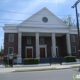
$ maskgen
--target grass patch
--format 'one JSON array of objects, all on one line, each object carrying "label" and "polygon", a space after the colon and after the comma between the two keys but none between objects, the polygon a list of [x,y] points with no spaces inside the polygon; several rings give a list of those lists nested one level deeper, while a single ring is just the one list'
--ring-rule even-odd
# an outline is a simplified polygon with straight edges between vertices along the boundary
[{"label": "grass patch", "polygon": [[70,68],[80,68],[80,66],[73,66]]}]

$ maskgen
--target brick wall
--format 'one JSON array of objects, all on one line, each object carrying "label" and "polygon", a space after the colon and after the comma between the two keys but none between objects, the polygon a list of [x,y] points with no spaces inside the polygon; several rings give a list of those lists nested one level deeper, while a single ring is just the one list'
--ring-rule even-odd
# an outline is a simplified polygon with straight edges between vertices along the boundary
[{"label": "brick wall", "polygon": [[[8,47],[13,47],[14,49],[14,53],[16,53],[17,55],[18,51],[18,33],[4,33],[4,55],[8,54]],[[9,42],[8,38],[9,40],[9,34],[13,34],[14,36],[14,42]]]},{"label": "brick wall", "polygon": [[[5,55],[8,54],[8,47],[14,47],[14,53],[18,53],[18,33],[4,33],[4,53]],[[57,42],[57,46],[59,46],[59,53],[60,55],[64,56],[68,54],[66,52],[67,52],[67,49],[66,49],[66,36],[65,35],[59,38],[60,37],[56,38],[57,41],[56,42]],[[27,45],[27,37],[25,36],[22,37],[22,47],[24,48],[22,49],[22,54],[24,54],[23,57],[25,56],[25,46],[34,46],[34,49],[33,50],[34,50],[34,57],[36,57],[36,49],[35,49],[35,37],[32,37],[32,44],[31,45]],[[45,44],[47,44],[47,56],[49,57],[49,55],[51,55],[52,52],[51,52],[51,47],[52,45],[51,44],[52,44],[51,37],[44,37],[44,40],[45,40]],[[71,53],[77,55],[78,54],[78,37],[77,37],[77,34],[72,34],[70,35],[70,39],[71,39],[71,35],[74,35],[75,36],[75,42],[71,42],[71,48],[72,48],[72,46],[76,46],[76,53],[72,53],[72,49],[71,49]],[[13,34],[14,35],[14,42],[9,42],[8,39],[9,38],[9,34]],[[59,44],[59,42],[61,43]],[[60,45],[60,44],[62,44]],[[62,48],[62,47],[64,47]],[[63,49],[64,48],[64,50]],[[61,48],[62,48],[62,49]]]},{"label": "brick wall", "polygon": [[[56,37],[56,44],[57,42],[56,46],[58,46],[59,52],[59,56],[63,56],[63,57],[67,55],[67,51],[66,42],[66,35],[65,35],[61,37]],[[27,44],[27,40],[27,36],[23,36],[22,37],[22,57],[25,58],[25,47],[28,46],[33,46],[33,57],[36,57],[36,45],[35,36],[28,36],[29,37],[31,37],[31,44]],[[52,50],[51,49],[52,45],[52,41],[51,37],[44,37],[44,44],[42,45],[47,45],[47,57],[53,56],[52,55]],[[39,38],[39,40],[41,36],[42,37],[41,35]],[[54,44],[55,44],[55,43],[54,42]]]},{"label": "brick wall", "polygon": [[25,58],[25,48],[28,46],[32,46],[33,48],[33,57],[36,57],[36,50],[35,41],[35,37],[33,36],[28,36],[29,37],[31,37],[31,44],[27,44],[27,40],[27,36],[23,36],[22,37],[22,58]]},{"label": "brick wall", "polygon": [[[78,38],[77,34],[70,34],[70,40],[71,40],[71,36],[74,35],[75,37],[75,42],[73,42],[71,41],[71,51],[72,55],[78,55],[78,46],[79,46],[78,42]],[[76,46],[76,53],[72,53],[72,46]]]}]

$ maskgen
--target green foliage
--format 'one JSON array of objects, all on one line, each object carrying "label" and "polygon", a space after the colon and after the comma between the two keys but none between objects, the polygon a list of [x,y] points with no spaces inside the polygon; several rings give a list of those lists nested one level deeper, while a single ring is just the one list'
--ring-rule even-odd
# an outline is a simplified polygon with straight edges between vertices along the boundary
[{"label": "green foliage", "polygon": [[66,62],[76,62],[76,56],[66,56],[65,58]]},{"label": "green foliage", "polygon": [[39,59],[33,58],[24,58],[23,60],[24,64],[38,64],[39,63]]},{"label": "green foliage", "polygon": [[77,25],[75,25],[75,21],[76,20],[72,19],[71,15],[69,15],[65,17],[61,20],[70,27],[73,27]]},{"label": "green foliage", "polygon": [[2,50],[1,49],[0,54],[3,54],[4,52],[4,50]]}]

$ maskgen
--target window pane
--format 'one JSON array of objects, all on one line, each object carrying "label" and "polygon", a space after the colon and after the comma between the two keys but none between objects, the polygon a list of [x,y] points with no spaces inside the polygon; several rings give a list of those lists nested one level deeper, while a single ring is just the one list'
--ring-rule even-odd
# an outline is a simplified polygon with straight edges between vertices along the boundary
[{"label": "window pane", "polygon": [[14,40],[14,36],[15,35],[11,34],[9,36],[9,42],[13,42]]},{"label": "window pane", "polygon": [[13,52],[13,48],[9,48],[9,54],[12,54]]},{"label": "window pane", "polygon": [[74,42],[75,42],[75,36],[72,35],[71,37],[71,41]]},{"label": "window pane", "polygon": [[72,52],[75,53],[76,53],[76,47],[74,45],[72,48]]},{"label": "window pane", "polygon": [[40,40],[40,44],[44,44],[44,37],[41,37]]},{"label": "window pane", "polygon": [[31,38],[29,36],[27,39],[27,44],[31,44]]}]

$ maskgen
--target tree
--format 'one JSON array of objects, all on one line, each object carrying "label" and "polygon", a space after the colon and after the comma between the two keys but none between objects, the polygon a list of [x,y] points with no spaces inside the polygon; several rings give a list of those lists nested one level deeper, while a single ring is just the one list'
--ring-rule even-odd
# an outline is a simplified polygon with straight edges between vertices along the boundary
[{"label": "tree", "polygon": [[76,27],[75,22],[75,20],[70,16],[72,15],[69,15],[65,17],[61,20],[70,27]]},{"label": "tree", "polygon": [[3,48],[0,52],[0,54],[3,54],[4,53],[4,49]]}]

